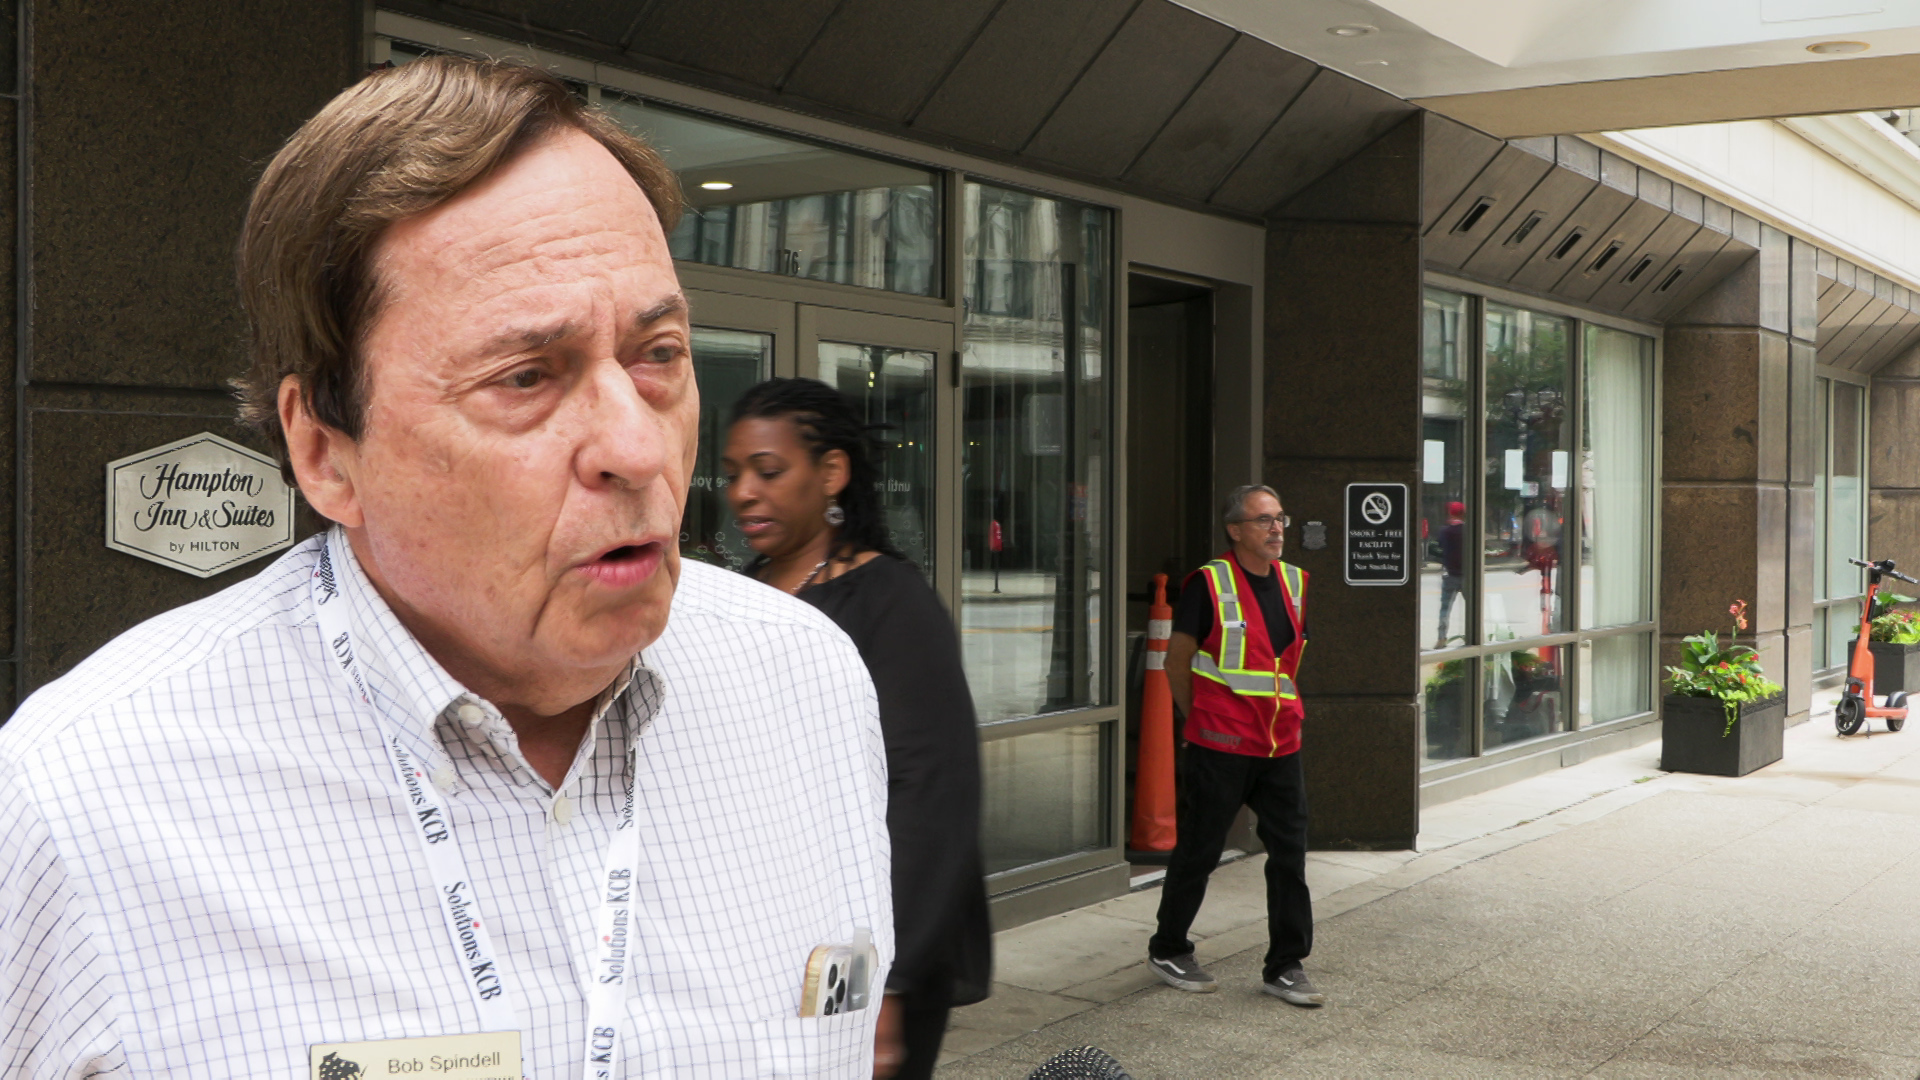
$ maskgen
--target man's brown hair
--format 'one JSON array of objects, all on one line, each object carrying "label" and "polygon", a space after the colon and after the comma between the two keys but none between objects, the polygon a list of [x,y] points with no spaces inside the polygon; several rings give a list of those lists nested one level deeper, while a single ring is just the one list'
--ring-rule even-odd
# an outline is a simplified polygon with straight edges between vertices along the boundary
[{"label": "man's brown hair", "polygon": [[553,75],[525,64],[439,56],[376,72],[336,97],[298,130],[268,165],[250,201],[238,249],[239,292],[250,330],[250,370],[234,383],[241,399],[241,419],[272,442],[289,483],[293,478],[277,406],[278,387],[288,374],[299,378],[306,407],[314,418],[356,439],[362,434],[367,380],[359,351],[382,301],[370,256],[387,227],[448,201],[551,133],[575,128],[600,142],[633,176],[670,234],[684,206],[677,178],[655,150],[600,111],[587,108]]}]

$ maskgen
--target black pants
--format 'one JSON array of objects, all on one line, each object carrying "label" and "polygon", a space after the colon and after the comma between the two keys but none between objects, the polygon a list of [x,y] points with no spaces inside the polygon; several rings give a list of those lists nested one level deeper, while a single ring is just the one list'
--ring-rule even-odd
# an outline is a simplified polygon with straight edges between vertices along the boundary
[{"label": "black pants", "polygon": [[1192,953],[1194,946],[1187,936],[1203,900],[1211,872],[1217,867],[1228,832],[1242,804],[1250,807],[1258,818],[1258,834],[1267,851],[1266,877],[1270,940],[1262,978],[1269,980],[1310,955],[1314,928],[1305,871],[1308,813],[1299,753],[1269,759],[1228,753],[1189,744],[1181,763],[1176,846],[1170,859],[1158,912],[1158,929],[1149,942],[1150,957],[1166,959]]},{"label": "black pants", "polygon": [[929,1080],[933,1076],[951,1010],[946,1004],[932,1004],[908,994],[903,1003],[903,1040],[905,1053],[902,1065],[894,1075],[894,1080]]}]

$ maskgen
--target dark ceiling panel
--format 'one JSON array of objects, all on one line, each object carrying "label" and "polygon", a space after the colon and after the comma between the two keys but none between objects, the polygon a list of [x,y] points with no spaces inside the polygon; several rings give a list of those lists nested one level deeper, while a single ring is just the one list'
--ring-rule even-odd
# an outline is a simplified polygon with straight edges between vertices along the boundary
[{"label": "dark ceiling panel", "polygon": [[[531,25],[542,29],[586,37],[617,48],[630,30],[644,5],[642,0],[626,0],[622,2],[603,2],[599,0],[461,0],[460,6],[508,20],[516,24]],[[752,5],[734,4],[741,7]]]},{"label": "dark ceiling panel", "polygon": [[1294,221],[1323,221],[1385,223],[1418,228],[1420,215],[1419,184],[1422,116],[1412,115],[1402,120],[1393,129],[1312,182],[1269,213],[1270,217]]},{"label": "dark ceiling panel", "polygon": [[1871,297],[1869,292],[1870,299],[1854,317],[1823,346],[1817,347],[1818,358],[1821,362],[1844,367],[1843,361],[1863,336],[1870,334],[1876,337],[1885,330],[1884,320],[1891,318],[1892,304],[1890,298]]},{"label": "dark ceiling panel", "polygon": [[[633,30],[628,47],[631,52],[770,89],[793,68],[840,0],[784,0],[776,5],[732,1],[706,3],[670,2],[651,3]],[[640,7],[630,4],[593,4],[598,7]]]},{"label": "dark ceiling panel", "polygon": [[1828,294],[1823,294],[1816,341],[1816,349],[1825,350],[1831,346],[1835,338],[1859,316],[1861,312],[1872,300],[1871,293],[1843,285],[1836,281],[1828,293],[1839,295],[1829,308]]},{"label": "dark ceiling panel", "polygon": [[1837,366],[1858,371],[1883,349],[1890,351],[1904,335],[1903,325],[1916,316],[1908,309],[1897,295],[1860,335],[1838,352],[1830,362]]},{"label": "dark ceiling panel", "polygon": [[1265,213],[1378,138],[1416,109],[1406,102],[1333,71],[1322,69],[1209,199],[1222,206],[1254,213]]},{"label": "dark ceiling panel", "polygon": [[1920,332],[1920,314],[1912,311],[1898,311],[1899,319],[1889,327],[1886,333],[1869,348],[1863,350],[1849,359],[1848,365],[1852,370],[1862,373],[1872,373],[1909,349]]},{"label": "dark ceiling panel", "polygon": [[1232,46],[1127,172],[1125,179],[1203,200],[1310,81],[1317,67],[1313,63],[1244,34]]},{"label": "dark ceiling panel", "polygon": [[1595,187],[1580,204],[1527,259],[1509,280],[1517,286],[1544,291],[1551,288],[1572,266],[1576,266],[1594,244],[1634,201],[1633,193],[1604,181]]},{"label": "dark ceiling panel", "polygon": [[1025,145],[1133,7],[1136,0],[1007,0],[988,22],[969,49],[914,120],[913,126],[1012,152]]},{"label": "dark ceiling panel", "polygon": [[1502,141],[1433,112],[1424,118],[1422,177],[1423,226],[1430,227],[1439,215],[1504,146]]},{"label": "dark ceiling panel", "polygon": [[1715,261],[1730,240],[1727,232],[1702,225],[1680,249],[1666,266],[1662,267],[1641,292],[1625,305],[1622,312],[1630,317],[1650,319],[1672,304],[1675,298],[1691,290],[1696,282]]},{"label": "dark ceiling panel", "polygon": [[1122,174],[1225,53],[1237,34],[1229,27],[1162,0],[1145,0],[1097,57],[1025,148],[1027,155],[1100,176],[1117,178]]},{"label": "dark ceiling panel", "polygon": [[1685,275],[1669,290],[1670,296],[1656,309],[1646,316],[1655,321],[1669,321],[1685,310],[1711,288],[1756,255],[1758,248],[1735,232],[1727,236],[1724,245],[1704,263],[1699,270]]},{"label": "dark ceiling panel", "polygon": [[1579,301],[1587,301],[1620,272],[1626,259],[1670,215],[1667,210],[1653,203],[1635,200],[1613,225],[1597,238],[1587,254],[1573,264],[1551,289],[1555,294]]},{"label": "dark ceiling panel", "polygon": [[799,62],[783,87],[786,93],[901,123],[917,112],[993,10],[997,0],[844,0]]},{"label": "dark ceiling panel", "polygon": [[1567,168],[1556,167],[1549,172],[1508,217],[1498,233],[1489,232],[1481,246],[1465,262],[1463,268],[1472,275],[1502,282],[1519,269],[1557,229],[1563,220],[1577,208],[1598,183],[1597,177],[1586,176]]},{"label": "dark ceiling panel", "polygon": [[1432,264],[1458,268],[1491,236],[1500,235],[1511,214],[1554,166],[1551,157],[1544,157],[1512,143],[1501,150],[1428,229],[1422,247],[1423,258]]},{"label": "dark ceiling panel", "polygon": [[1666,274],[1669,266],[1680,251],[1702,227],[1698,222],[1670,212],[1638,247],[1625,255],[1606,284],[1592,295],[1590,302],[1609,310],[1623,310],[1641,293],[1659,283]]}]

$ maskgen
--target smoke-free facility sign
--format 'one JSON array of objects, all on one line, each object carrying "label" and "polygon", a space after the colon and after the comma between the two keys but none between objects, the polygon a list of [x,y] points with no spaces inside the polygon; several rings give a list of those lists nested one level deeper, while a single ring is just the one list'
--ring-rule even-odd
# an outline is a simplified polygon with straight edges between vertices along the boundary
[{"label": "smoke-free facility sign", "polygon": [[106,468],[107,547],[204,578],[288,546],[293,542],[293,494],[273,460],[214,434],[205,432],[110,462]]},{"label": "smoke-free facility sign", "polygon": [[1410,543],[1408,524],[1408,486],[1396,483],[1352,483],[1346,489],[1346,529],[1345,578],[1347,585],[1380,586],[1403,585],[1409,581]]}]

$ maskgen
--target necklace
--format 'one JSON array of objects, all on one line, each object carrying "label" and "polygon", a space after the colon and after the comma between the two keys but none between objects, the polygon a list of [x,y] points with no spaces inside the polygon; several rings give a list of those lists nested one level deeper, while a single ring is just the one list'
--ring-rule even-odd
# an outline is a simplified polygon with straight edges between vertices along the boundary
[{"label": "necklace", "polygon": [[829,557],[820,561],[799,584],[792,589],[792,593],[795,595],[813,582],[822,569],[826,567],[831,557]]}]

